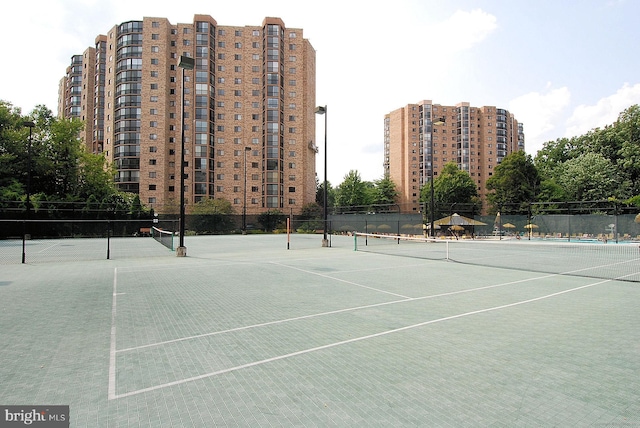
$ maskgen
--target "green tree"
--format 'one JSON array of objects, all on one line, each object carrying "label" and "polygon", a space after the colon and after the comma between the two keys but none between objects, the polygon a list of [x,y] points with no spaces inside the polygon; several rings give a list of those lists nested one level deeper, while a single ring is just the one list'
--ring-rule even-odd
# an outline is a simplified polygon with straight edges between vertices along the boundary
[{"label": "green tree", "polygon": [[[316,197],[315,199],[317,204],[322,208],[324,204],[324,182],[320,183],[319,184],[316,178]],[[327,204],[328,208],[334,206],[335,206],[336,190],[334,189],[329,181],[327,181],[327,186],[328,190],[327,197]]]},{"label": "green tree", "polygon": [[[562,188],[562,192],[547,187],[539,193],[540,201],[547,201],[551,198],[561,196],[568,200],[576,200],[585,201],[605,194],[605,198],[611,196],[624,200],[634,195],[640,195],[640,106],[634,105],[621,112],[616,122],[601,129],[597,128],[590,131],[585,134],[567,139],[559,139],[554,142],[545,143],[543,148],[536,156],[535,163],[545,184],[555,183]],[[588,178],[575,169],[576,165],[583,166],[594,175]],[[574,171],[579,179],[573,180],[567,170]],[[616,181],[616,187],[611,182],[612,176]],[[586,165],[585,159],[595,163]],[[606,167],[607,171],[597,170]]]},{"label": "green tree", "polygon": [[370,194],[367,189],[370,187],[361,179],[359,172],[355,170],[351,170],[344,178],[344,181],[338,187],[336,191],[336,205],[340,207],[345,207],[350,208],[370,205],[371,201]]},{"label": "green tree", "polygon": [[634,195],[640,195],[640,106],[635,105],[630,107],[621,113],[615,126],[621,141],[620,147],[616,161],[616,165],[619,169],[619,173],[630,183],[630,187],[629,191]]},{"label": "green tree", "polygon": [[[476,184],[470,176],[468,172],[460,170],[455,163],[450,162],[444,165],[443,169],[440,173],[434,180],[434,194],[435,212],[434,217],[439,218],[451,214],[451,209],[457,205],[461,208],[474,207],[470,211],[480,212],[477,188]],[[430,202],[431,196],[431,188],[429,183],[421,187],[420,200],[423,204]],[[427,209],[430,210],[430,203]]]},{"label": "green tree", "polygon": [[114,184],[114,173],[112,168],[108,166],[105,158],[103,154],[97,155],[84,152],[79,155],[79,168],[77,194],[80,200],[85,200],[91,197],[98,201],[104,200],[117,191]]},{"label": "green tree", "polygon": [[280,210],[269,210],[262,213],[258,216],[258,221],[263,227],[264,231],[270,232],[280,226],[283,226],[283,222],[285,221],[286,217]]},{"label": "green tree", "polygon": [[3,200],[11,200],[18,201],[25,194],[26,182],[26,177],[24,173],[26,170],[26,138],[28,138],[28,131],[23,130],[21,111],[8,102],[0,101],[0,194]]},{"label": "green tree", "polygon": [[555,171],[561,170],[565,162],[580,155],[580,150],[578,150],[576,138],[568,139],[563,138],[544,143],[543,148],[536,153],[534,163],[541,176],[547,178],[551,178],[555,176]]},{"label": "green tree", "polygon": [[523,151],[516,151],[505,157],[499,165],[495,168],[492,176],[487,180],[486,187],[490,192],[487,197],[493,213],[500,211],[502,207],[519,208],[524,204],[532,202],[536,200],[536,195],[540,186],[540,176],[536,168],[530,155],[525,154]]},{"label": "green tree", "polygon": [[559,187],[560,185],[566,193],[569,200],[574,201],[588,201],[603,200],[615,196],[620,187],[620,178],[612,162],[600,154],[591,152],[565,162],[562,171],[557,178]]},{"label": "green tree", "polygon": [[191,207],[191,213],[188,217],[188,228],[197,233],[219,233],[232,230],[235,226],[231,215],[234,211],[232,205],[228,200],[220,198],[213,199],[203,199]]},{"label": "green tree", "polygon": [[557,183],[555,179],[551,178],[552,179],[547,179],[541,180],[540,185],[540,189],[536,197],[537,201],[542,202],[560,202],[568,200],[567,193],[561,185]]},{"label": "green tree", "polygon": [[322,219],[323,211],[321,206],[314,202],[310,203],[304,205],[301,211],[300,216],[299,214],[296,219],[303,220]]},{"label": "green tree", "polygon": [[371,203],[377,205],[386,205],[395,204],[397,200],[399,194],[397,190],[396,184],[388,177],[384,177],[379,179],[374,182],[374,190],[371,196]]}]

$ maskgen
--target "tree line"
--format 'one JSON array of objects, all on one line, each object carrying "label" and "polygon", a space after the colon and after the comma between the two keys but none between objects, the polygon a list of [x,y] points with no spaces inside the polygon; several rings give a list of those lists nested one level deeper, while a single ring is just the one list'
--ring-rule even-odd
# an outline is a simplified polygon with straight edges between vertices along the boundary
[{"label": "tree line", "polygon": [[114,173],[104,156],[87,152],[79,136],[84,124],[78,119],[61,119],[54,117],[52,112],[43,105],[39,105],[28,115],[22,115],[20,109],[5,101],[0,101],[0,207],[6,212],[27,211],[50,215],[70,211],[101,213],[105,216],[123,213],[138,215],[149,211],[140,202],[138,195],[118,191],[114,182]]},{"label": "tree line", "polygon": [[[475,182],[466,171],[460,171],[455,163],[446,164],[434,181],[434,196],[436,215],[449,215],[452,208],[458,207],[470,214],[485,211],[491,215],[501,211],[525,212],[535,206],[540,210],[553,210],[572,203],[584,209],[596,210],[606,202],[620,206],[640,207],[640,106],[634,105],[619,114],[617,122],[602,128],[596,128],[583,135],[546,142],[534,157],[521,151],[513,152],[502,160],[486,183],[488,194],[486,202],[480,200]],[[358,171],[350,171],[339,186],[334,189],[329,186],[328,207],[365,207],[382,203],[393,204],[397,194],[394,183],[387,178],[374,182],[361,181]],[[420,201],[428,212],[431,198],[431,187],[428,183],[420,188]],[[322,205],[324,188],[320,184],[317,194],[317,203]]]},{"label": "tree line", "polygon": [[[487,181],[488,196],[486,201],[480,201],[474,180],[454,163],[447,164],[434,181],[434,200],[439,214],[448,214],[453,206],[467,206],[466,213],[495,212],[507,209],[521,210],[534,204],[543,204],[548,208],[570,202],[593,203],[605,200],[628,206],[640,206],[640,106],[634,105],[620,113],[616,122],[601,129],[596,128],[583,135],[546,142],[541,150],[533,157],[523,152],[515,152],[504,158]],[[31,208],[35,210],[72,204],[82,210],[104,212],[148,213],[150,209],[142,204],[136,194],[118,191],[113,179],[114,172],[103,155],[88,153],[78,135],[84,125],[79,119],[58,119],[43,105],[38,106],[27,116],[22,115],[20,109],[5,101],[0,101],[0,208],[25,210],[28,190]],[[387,177],[372,181],[364,181],[357,170],[351,170],[336,188],[327,183],[327,202],[332,211],[338,208],[343,212],[362,211],[401,210],[397,205],[398,193],[395,183]],[[221,200],[207,200],[193,207],[193,214],[234,213],[231,205]],[[316,203],[307,204],[302,210],[302,218],[321,218],[324,201],[324,183],[317,182]],[[431,188],[428,183],[420,189],[420,201],[428,209]],[[33,122],[31,140],[26,122]]]}]

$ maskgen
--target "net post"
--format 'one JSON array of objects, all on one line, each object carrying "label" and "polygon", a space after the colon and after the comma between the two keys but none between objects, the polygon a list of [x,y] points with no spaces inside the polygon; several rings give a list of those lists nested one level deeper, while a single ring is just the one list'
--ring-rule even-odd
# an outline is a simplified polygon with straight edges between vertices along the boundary
[{"label": "net post", "polygon": [[290,230],[291,232],[290,226],[291,228],[290,219],[291,221],[290,217],[288,218],[287,219],[287,250],[291,249],[290,248]]},{"label": "net post", "polygon": [[354,251],[357,251],[357,232],[354,231],[353,235],[354,237]]}]

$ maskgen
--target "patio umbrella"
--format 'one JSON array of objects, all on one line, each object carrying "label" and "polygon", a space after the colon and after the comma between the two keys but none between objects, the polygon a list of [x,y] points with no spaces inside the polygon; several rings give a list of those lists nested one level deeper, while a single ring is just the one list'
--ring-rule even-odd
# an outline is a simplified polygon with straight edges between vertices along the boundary
[{"label": "patio umbrella", "polygon": [[501,216],[500,212],[498,212],[494,221],[494,228],[500,228],[501,222]]},{"label": "patio umbrella", "polygon": [[524,226],[525,229],[528,229],[529,240],[531,238],[533,229],[537,228],[539,227],[535,224],[529,223]]},{"label": "patio umbrella", "polygon": [[515,228],[516,226],[510,223],[506,223],[501,226],[504,228]]},{"label": "patio umbrella", "polygon": [[487,224],[455,213],[450,216],[445,217],[435,221],[433,226],[450,226],[454,225],[471,226],[482,226]]}]

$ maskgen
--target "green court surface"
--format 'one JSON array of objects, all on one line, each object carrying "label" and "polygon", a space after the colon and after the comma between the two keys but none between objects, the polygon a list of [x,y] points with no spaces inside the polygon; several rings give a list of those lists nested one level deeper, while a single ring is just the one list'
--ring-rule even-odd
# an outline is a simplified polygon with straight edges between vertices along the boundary
[{"label": "green court surface", "polygon": [[[73,427],[353,426],[486,426],[499,427],[640,426],[640,283],[533,272],[353,251],[353,237],[332,236],[332,248],[321,248],[321,235],[294,235],[287,250],[287,235],[186,237],[187,258],[179,258],[151,238],[122,238],[120,258],[79,261],[70,257],[24,264],[3,264],[0,269],[0,405],[69,405]],[[70,239],[63,244],[78,251],[90,242]]]}]

